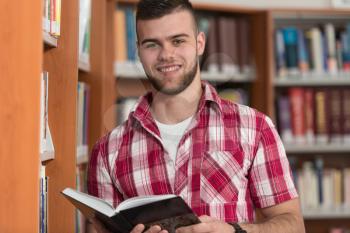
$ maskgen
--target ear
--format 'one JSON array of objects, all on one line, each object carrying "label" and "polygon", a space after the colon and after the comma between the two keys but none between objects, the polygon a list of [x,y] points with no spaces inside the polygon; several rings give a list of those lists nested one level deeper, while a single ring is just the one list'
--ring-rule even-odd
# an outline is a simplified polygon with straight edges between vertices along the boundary
[{"label": "ear", "polygon": [[197,36],[197,52],[199,56],[203,55],[205,49],[206,39],[204,32],[199,32]]}]

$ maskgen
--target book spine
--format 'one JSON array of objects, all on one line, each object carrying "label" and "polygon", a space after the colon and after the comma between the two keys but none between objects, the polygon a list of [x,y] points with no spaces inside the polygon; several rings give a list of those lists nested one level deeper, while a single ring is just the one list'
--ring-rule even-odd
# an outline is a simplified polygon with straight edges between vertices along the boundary
[{"label": "book spine", "polygon": [[299,73],[298,72],[298,53],[297,55],[298,47],[297,49],[298,33],[296,28],[289,27],[291,28],[284,28],[283,31],[286,53],[286,64],[288,71],[288,73],[293,74]]},{"label": "book spine", "polygon": [[334,74],[338,73],[337,72],[336,50],[336,46],[335,31],[334,25],[330,23],[327,23],[324,27],[326,40],[327,44],[328,57],[327,58],[327,65],[329,73]]},{"label": "book spine", "polygon": [[322,89],[319,89],[315,91],[315,121],[316,125],[315,129],[316,133],[316,142],[322,144],[328,143],[328,137],[327,120],[327,116],[326,91]]},{"label": "book spine", "polygon": [[297,45],[298,49],[298,64],[299,70],[301,73],[305,73],[309,71],[309,67],[308,60],[309,60],[308,55],[309,57],[308,52],[306,46],[305,38],[304,34],[302,30],[298,29],[297,31],[298,37]]},{"label": "book spine", "polygon": [[275,47],[276,53],[276,64],[277,76],[279,77],[283,77],[286,75],[286,71],[285,52],[285,45],[283,35],[283,33],[281,29],[279,29],[275,31],[275,43],[276,49]]},{"label": "book spine", "polygon": [[333,143],[342,143],[343,141],[343,135],[342,128],[343,130],[342,123],[342,102],[341,104],[342,99],[341,94],[341,90],[337,89],[330,89],[332,90],[328,90],[329,100],[329,109],[329,134],[330,142]]},{"label": "book spine", "polygon": [[314,96],[313,89],[309,88],[306,88],[304,91],[305,112],[305,131],[306,143],[311,145],[311,144],[315,142],[315,137],[314,118]]},{"label": "book spine", "polygon": [[292,129],[291,124],[290,100],[289,97],[285,96],[280,96],[280,98],[278,98],[278,108],[279,124],[282,141],[285,143],[290,144],[294,142]]},{"label": "book spine", "polygon": [[304,144],[305,142],[305,128],[304,107],[304,90],[301,88],[290,88],[289,91],[289,95],[290,101],[292,129],[295,140],[295,143],[300,144]]},{"label": "book spine", "polygon": [[314,72],[318,74],[322,74],[324,72],[323,63],[323,54],[322,47],[323,49],[322,42],[322,36],[320,30],[317,28],[312,28],[310,34],[311,32],[311,36],[312,56]]},{"label": "book spine", "polygon": [[127,52],[128,60],[132,61],[136,61],[136,38],[135,25],[134,12],[132,7],[126,7],[125,10],[126,17],[127,41]]},{"label": "book spine", "polygon": [[346,144],[350,143],[350,104],[350,89],[346,88],[347,89],[343,89],[343,99],[342,103],[343,119],[343,127],[344,143]]}]

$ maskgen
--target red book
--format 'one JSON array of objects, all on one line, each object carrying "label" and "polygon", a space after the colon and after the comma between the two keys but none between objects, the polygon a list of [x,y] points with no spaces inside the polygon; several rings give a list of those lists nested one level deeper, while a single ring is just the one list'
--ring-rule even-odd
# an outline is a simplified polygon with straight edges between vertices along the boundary
[{"label": "red book", "polygon": [[305,131],[306,141],[309,145],[310,144],[314,143],[315,139],[314,120],[314,96],[313,91],[311,88],[308,88],[304,89],[304,101],[305,121]]},{"label": "red book", "polygon": [[295,143],[300,144],[304,144],[305,142],[305,122],[304,111],[305,107],[304,106],[304,89],[302,88],[290,88],[289,91],[290,105],[291,111],[291,115],[292,131],[295,139]]}]

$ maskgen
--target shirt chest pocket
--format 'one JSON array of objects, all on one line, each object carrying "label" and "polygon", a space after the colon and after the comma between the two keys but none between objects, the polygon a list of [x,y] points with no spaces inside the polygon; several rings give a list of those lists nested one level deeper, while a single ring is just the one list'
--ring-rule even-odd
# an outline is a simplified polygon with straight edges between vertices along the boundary
[{"label": "shirt chest pocket", "polygon": [[212,151],[208,152],[204,152],[201,163],[200,176],[200,192],[201,200],[208,204],[219,203],[228,203],[237,202],[238,198],[239,192],[246,189],[247,181],[243,168],[243,164],[242,153],[239,151],[235,152],[223,151]]}]

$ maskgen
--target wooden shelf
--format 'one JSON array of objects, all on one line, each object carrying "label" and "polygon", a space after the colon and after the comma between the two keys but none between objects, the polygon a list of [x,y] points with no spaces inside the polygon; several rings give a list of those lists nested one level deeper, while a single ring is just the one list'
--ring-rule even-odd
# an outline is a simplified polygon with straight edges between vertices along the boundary
[{"label": "wooden shelf", "polygon": [[76,154],[77,152],[76,164],[79,165],[87,163],[89,159],[88,145],[81,145],[77,147],[77,151]]},{"label": "wooden shelf", "polygon": [[301,212],[303,212],[304,219],[335,219],[346,218],[350,218],[350,209],[340,208],[325,209],[323,208],[319,208],[315,209],[305,209]]},{"label": "wooden shelf", "polygon": [[43,32],[43,40],[46,47],[53,48],[57,47],[58,41],[59,40],[55,37],[49,34],[48,32],[44,31]]},{"label": "wooden shelf", "polygon": [[287,76],[288,77],[276,77],[274,81],[274,86],[279,87],[301,86],[350,86],[350,72],[344,73],[346,72],[335,75],[327,74],[319,75],[311,74]]},{"label": "wooden shelf", "polygon": [[316,144],[316,143],[312,145],[308,145],[288,144],[284,144],[286,152],[289,153],[297,154],[312,153],[349,153],[350,151],[350,145],[346,144]]},{"label": "wooden shelf", "polygon": [[[115,63],[114,68],[114,72],[116,77],[122,79],[146,79],[146,76],[143,69],[141,64],[139,63],[127,62],[123,63]],[[254,74],[249,75],[241,74],[236,74],[216,73],[202,72],[201,75],[202,80],[205,80],[211,82],[237,82],[241,83],[248,82],[252,82],[256,79],[254,78]]]}]

